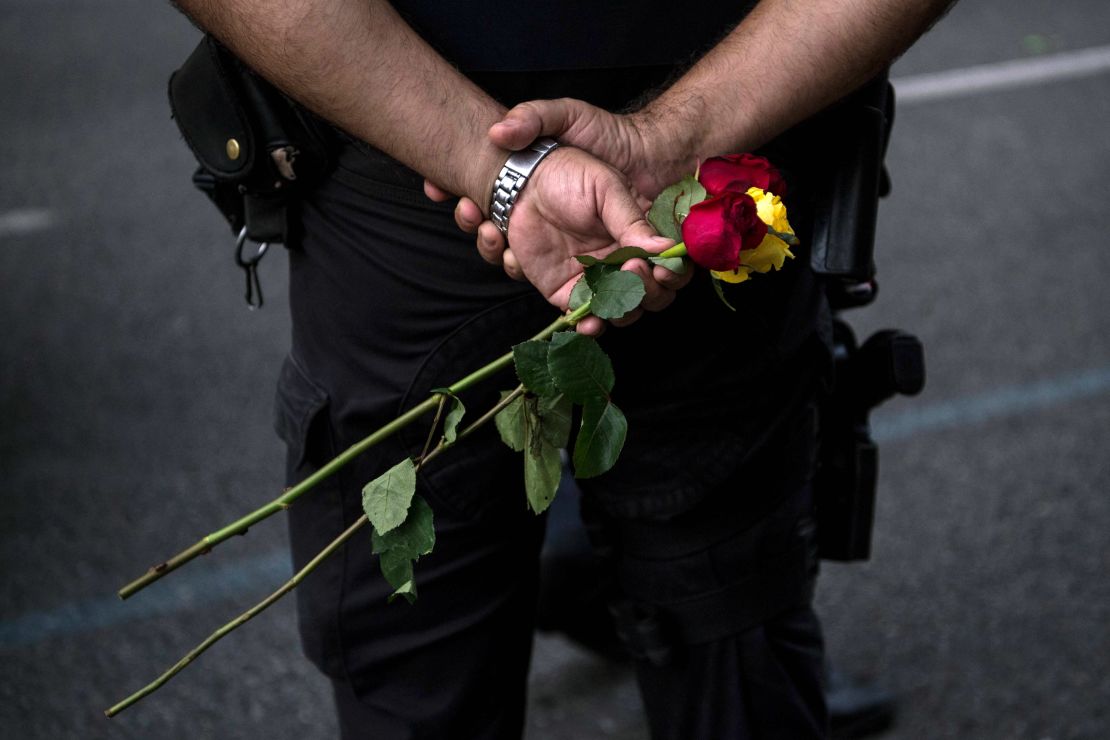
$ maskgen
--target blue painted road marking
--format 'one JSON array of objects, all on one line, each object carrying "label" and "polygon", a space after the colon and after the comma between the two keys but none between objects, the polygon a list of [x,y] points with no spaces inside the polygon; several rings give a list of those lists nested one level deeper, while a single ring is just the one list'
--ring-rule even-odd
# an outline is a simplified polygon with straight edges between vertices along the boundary
[{"label": "blue painted road marking", "polygon": [[[70,636],[127,622],[156,617],[215,603],[233,600],[254,603],[245,594],[269,593],[292,575],[288,551],[281,550],[242,560],[186,571],[125,602],[113,596],[89,601],[67,604],[52,610],[35,611],[0,623],[0,649],[15,649],[55,637]],[[1110,392],[1110,366],[1032,383],[1007,387],[983,394],[940,402],[890,414],[875,413],[873,432],[877,442],[885,443],[946,429],[973,425],[996,419],[1040,410]]]}]

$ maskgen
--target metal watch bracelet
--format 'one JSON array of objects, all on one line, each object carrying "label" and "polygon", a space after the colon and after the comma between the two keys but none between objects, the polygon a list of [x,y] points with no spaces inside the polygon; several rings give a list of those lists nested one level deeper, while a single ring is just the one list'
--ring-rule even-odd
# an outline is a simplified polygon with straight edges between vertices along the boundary
[{"label": "metal watch bracelet", "polygon": [[525,149],[512,153],[500,171],[493,186],[490,205],[490,218],[503,234],[507,234],[511,212],[519,195],[538,163],[548,154],[559,146],[555,140],[547,137],[540,137]]}]

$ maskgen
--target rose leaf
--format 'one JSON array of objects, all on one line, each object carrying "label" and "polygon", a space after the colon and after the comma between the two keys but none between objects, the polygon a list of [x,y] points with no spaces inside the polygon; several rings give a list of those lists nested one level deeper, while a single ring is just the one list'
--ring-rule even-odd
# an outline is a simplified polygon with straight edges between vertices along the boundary
[{"label": "rose leaf", "polygon": [[561,478],[562,466],[559,448],[548,443],[537,430],[539,444],[528,446],[524,453],[524,474],[526,495],[529,505],[537,515],[548,508],[556,493]]},{"label": "rose leaf", "polygon": [[618,248],[601,259],[588,255],[581,255],[576,258],[582,265],[591,266],[598,264],[603,264],[612,266],[616,265],[619,266],[631,259],[638,258],[650,259],[655,254],[642,248],[633,246],[624,246]]},{"label": "rose leaf", "polygon": [[389,601],[400,595],[411,603],[416,599],[416,590],[413,575],[413,562],[421,556],[432,552],[435,542],[435,535],[432,509],[422,497],[414,496],[405,522],[383,535],[375,529],[372,534],[372,551],[380,556],[380,566],[386,579],[395,590]]},{"label": "rose leaf", "polygon": [[623,446],[627,432],[627,421],[624,415],[609,399],[595,398],[584,403],[582,423],[576,441],[573,457],[575,478],[587,478],[597,476],[609,470],[616,462]]},{"label": "rose leaf", "polygon": [[407,458],[365,486],[362,492],[362,502],[363,508],[375,530],[382,534],[387,533],[405,521],[416,488],[416,471],[411,459]]},{"label": "rose leaf", "polygon": [[619,271],[619,266],[609,265],[602,262],[598,262],[593,265],[588,266],[584,271],[584,279],[590,287],[591,291],[596,291],[596,286],[603,277],[609,274]]},{"label": "rose leaf", "polygon": [[380,556],[379,562],[383,575],[387,581],[395,590],[387,599],[387,603],[391,603],[399,596],[403,596],[411,605],[416,599],[416,590],[413,572],[413,560],[393,551],[387,551]]},{"label": "rose leaf", "polygon": [[[676,198],[674,208],[675,219],[680,225],[689,213],[692,205],[704,201],[708,195],[706,189],[691,176],[687,176],[679,183],[681,191]],[[673,237],[679,239],[681,237]]]},{"label": "rose leaf", "polygon": [[513,358],[518,378],[528,391],[539,396],[552,396],[559,393],[548,369],[548,345],[547,341],[531,340],[513,346]]},{"label": "rose leaf", "polygon": [[465,414],[465,407],[461,400],[453,394],[451,394],[452,404],[451,408],[444,420],[444,435],[445,441],[449,444],[454,444],[457,439],[457,429]]},{"label": "rose leaf", "polygon": [[712,280],[713,287],[716,294],[720,301],[731,311],[735,312],[736,310],[727,299],[722,288],[722,281],[714,277]]},{"label": "rose leaf", "polygon": [[675,221],[675,203],[678,196],[682,191],[682,183],[677,183],[666,188],[660,193],[652,204],[647,217],[649,222],[659,234],[677,241],[681,240],[679,224]]},{"label": "rose leaf", "polygon": [[595,339],[573,332],[559,332],[552,337],[548,354],[548,362],[551,375],[559,389],[572,401],[582,403],[589,399],[608,396],[615,382],[614,372],[610,361]]},{"label": "rose leaf", "polygon": [[414,559],[431,552],[435,543],[435,535],[433,523],[433,513],[431,507],[422,496],[417,495],[413,497],[409,511],[403,523],[386,533],[379,533],[376,528],[372,533],[372,553],[381,554],[390,551],[403,553]]},{"label": "rose leaf", "polygon": [[[503,442],[513,450],[519,452],[524,450],[525,440],[525,409],[523,397],[517,397],[497,414],[494,421]],[[503,390],[501,396],[503,400],[510,392]]]},{"label": "rose leaf", "polygon": [[592,291],[586,279],[580,278],[577,282],[572,290],[569,300],[569,307],[571,311],[576,310],[592,299]]},{"label": "rose leaf", "polygon": [[687,261],[682,257],[662,257],[654,256],[648,260],[654,265],[662,267],[677,275],[684,275],[688,268]]},{"label": "rose leaf", "polygon": [[635,273],[630,271],[616,271],[602,276],[592,286],[594,294],[591,304],[591,313],[603,319],[612,319],[619,318],[636,308],[644,297],[645,291],[642,279]]},{"label": "rose leaf", "polygon": [[565,396],[560,394],[555,396],[541,398],[538,405],[538,412],[542,437],[549,444],[560,449],[565,448],[568,442],[572,424],[572,413],[573,403]]}]

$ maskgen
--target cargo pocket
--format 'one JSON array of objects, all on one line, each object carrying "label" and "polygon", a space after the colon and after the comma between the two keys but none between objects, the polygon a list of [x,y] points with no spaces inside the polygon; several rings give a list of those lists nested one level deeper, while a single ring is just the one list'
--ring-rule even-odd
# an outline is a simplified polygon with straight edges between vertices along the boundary
[{"label": "cargo pocket", "polygon": [[[280,372],[276,396],[274,426],[277,433],[287,446],[286,483],[291,486],[309,476],[335,455],[335,437],[329,417],[329,397],[326,391],[312,380],[292,356],[287,356]],[[304,653],[326,674],[336,676],[342,672],[342,654],[338,620],[345,567],[345,557],[331,557],[324,561],[297,589],[298,624]],[[341,475],[337,474],[323,481],[296,501],[287,513],[294,568],[301,568],[328,544],[345,527]]]},{"label": "cargo pocket", "polygon": [[286,485],[293,485],[316,469],[330,458],[333,446],[329,426],[323,413],[328,407],[329,399],[325,390],[310,379],[291,354],[285,358],[279,377],[275,403],[274,429],[287,448],[286,467]]},{"label": "cargo pocket", "polygon": [[[464,519],[513,517],[526,510],[526,500],[523,491],[523,462],[520,454],[512,451],[501,441],[493,423],[489,423],[430,464],[420,475],[424,489],[436,511],[442,506]],[[475,316],[457,329],[426,357],[400,406],[404,410],[426,398],[433,388],[442,387],[493,360],[527,337],[527,332],[540,330],[558,314],[533,290],[519,297],[505,301]],[[460,429],[472,422],[498,402],[500,391],[513,389],[519,383],[510,367],[460,395],[467,410]],[[431,418],[400,431],[398,441],[413,455],[418,454],[428,434]]]}]

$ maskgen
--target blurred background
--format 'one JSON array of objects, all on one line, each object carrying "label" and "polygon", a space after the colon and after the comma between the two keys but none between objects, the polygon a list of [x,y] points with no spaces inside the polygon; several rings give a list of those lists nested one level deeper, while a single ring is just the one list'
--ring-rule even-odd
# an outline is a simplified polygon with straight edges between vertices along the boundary
[{"label": "blurred background", "polygon": [[[220,644],[157,694],[111,722],[100,711],[154,677],[218,625],[264,595],[289,572],[284,525],[273,520],[126,603],[114,591],[151,564],[274,495],[281,487],[283,452],[271,428],[273,390],[289,337],[281,253],[262,262],[266,308],[248,312],[227,228],[189,181],[194,163],[168,114],[165,79],[196,44],[198,33],[166,3],[137,0],[5,0],[0,5],[0,506],[0,726],[8,738],[324,738],[336,735],[329,692],[298,651],[292,602],[280,604]],[[888,325],[912,331],[925,340],[929,382],[920,398],[890,402],[873,416],[881,448],[880,491],[872,562],[825,566],[818,600],[832,657],[850,675],[878,678],[899,698],[899,719],[886,738],[1094,738],[1110,736],[1110,297],[1102,281],[1110,277],[1110,7],[1100,0],[966,0],[893,68],[900,101],[888,162],[895,188],[881,208],[877,256],[881,294],[876,304],[848,315],[861,338]],[[631,674],[550,635],[536,643],[528,738],[646,738]]]}]

